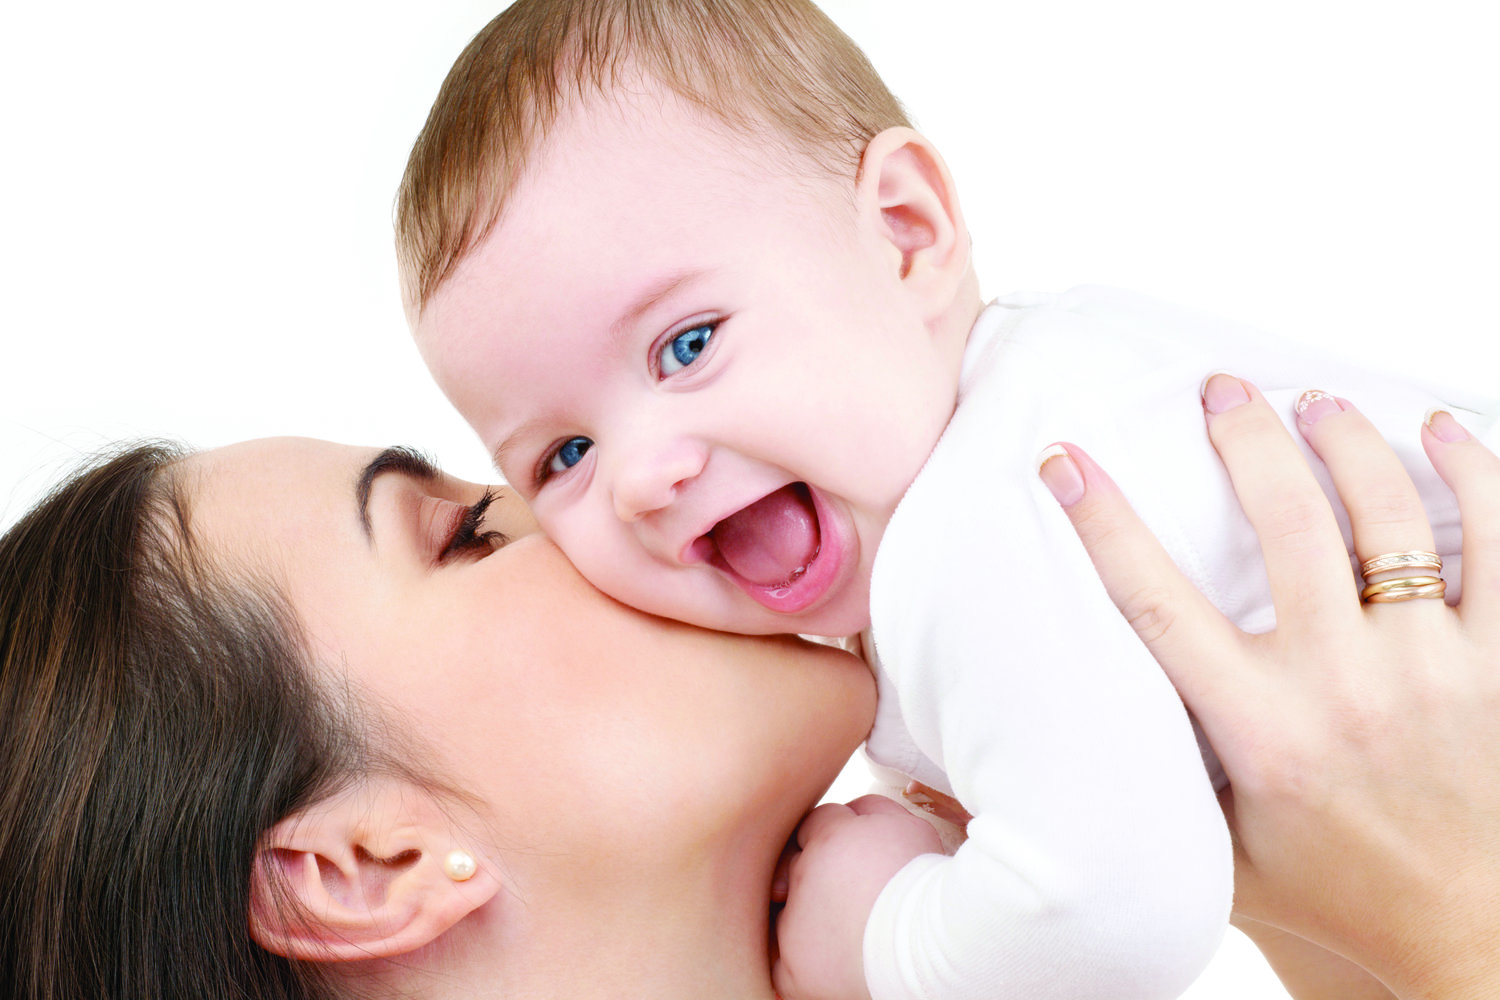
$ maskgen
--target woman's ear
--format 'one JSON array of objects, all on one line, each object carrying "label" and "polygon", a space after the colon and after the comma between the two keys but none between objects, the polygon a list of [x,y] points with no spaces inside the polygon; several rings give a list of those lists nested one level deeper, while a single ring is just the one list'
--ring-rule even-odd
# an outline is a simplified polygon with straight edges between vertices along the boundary
[{"label": "woman's ear", "polygon": [[262,837],[253,870],[250,920],[253,938],[268,951],[293,959],[316,961],[348,961],[400,955],[426,945],[494,896],[501,884],[495,866],[471,845],[455,843],[452,825],[431,795],[404,782],[378,780],[315,805],[280,822]]},{"label": "woman's ear", "polygon": [[970,269],[971,244],[951,175],[939,152],[927,139],[910,128],[898,127],[885,130],[873,137],[862,155],[857,188],[860,213],[873,223],[881,238],[889,245],[891,259],[901,280],[930,304],[933,314],[947,308],[958,294]]}]

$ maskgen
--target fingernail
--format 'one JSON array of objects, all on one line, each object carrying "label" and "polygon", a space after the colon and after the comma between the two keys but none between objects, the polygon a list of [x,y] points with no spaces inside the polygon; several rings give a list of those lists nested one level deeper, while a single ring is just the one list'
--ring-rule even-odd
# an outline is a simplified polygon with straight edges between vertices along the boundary
[{"label": "fingernail", "polygon": [[903,791],[903,798],[916,808],[928,814],[936,815],[936,808],[932,798],[920,789],[916,782],[911,782]]},{"label": "fingernail", "polygon": [[1430,431],[1439,441],[1450,443],[1469,440],[1471,436],[1463,426],[1447,411],[1440,409],[1433,409],[1428,412],[1425,422]]},{"label": "fingernail", "polygon": [[1061,445],[1053,444],[1042,452],[1039,463],[1039,475],[1051,493],[1063,507],[1070,507],[1083,497],[1085,490],[1085,481],[1076,462]]},{"label": "fingernail", "polygon": [[1214,373],[1202,384],[1201,395],[1205,409],[1211,414],[1220,414],[1248,402],[1251,398],[1243,383],[1238,379],[1226,373]]},{"label": "fingernail", "polygon": [[1321,390],[1308,390],[1301,395],[1295,405],[1295,410],[1300,422],[1306,425],[1312,425],[1329,415],[1343,411],[1345,407],[1339,399]]}]

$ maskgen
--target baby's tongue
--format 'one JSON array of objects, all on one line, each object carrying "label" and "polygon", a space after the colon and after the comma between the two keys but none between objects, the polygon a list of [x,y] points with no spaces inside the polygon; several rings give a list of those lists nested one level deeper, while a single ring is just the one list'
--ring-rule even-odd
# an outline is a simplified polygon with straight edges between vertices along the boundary
[{"label": "baby's tongue", "polygon": [[721,556],[735,573],[753,583],[763,586],[786,584],[798,578],[818,551],[819,540],[817,518],[806,485],[797,483],[780,489],[718,523],[711,533]]}]

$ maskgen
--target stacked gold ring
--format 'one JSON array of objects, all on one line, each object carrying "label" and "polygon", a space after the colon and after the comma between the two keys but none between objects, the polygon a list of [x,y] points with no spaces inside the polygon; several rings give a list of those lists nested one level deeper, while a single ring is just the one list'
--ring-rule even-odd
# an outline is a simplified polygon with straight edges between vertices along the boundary
[{"label": "stacked gold ring", "polygon": [[1443,564],[1441,557],[1433,552],[1415,550],[1377,556],[1363,562],[1360,567],[1361,576],[1368,577],[1374,574],[1393,570],[1430,570],[1434,572],[1441,571]]},{"label": "stacked gold ring", "polygon": [[1447,584],[1439,577],[1431,576],[1417,576],[1398,578],[1368,585],[1361,592],[1361,599],[1368,603],[1391,603],[1423,598],[1443,598]]},{"label": "stacked gold ring", "polygon": [[[1416,599],[1442,599],[1447,586],[1441,577],[1434,575],[1418,575],[1395,578],[1369,584],[1361,590],[1361,600],[1367,603],[1393,603]],[[1408,571],[1428,570],[1435,573],[1441,571],[1444,562],[1436,552],[1412,550],[1380,555],[1364,561],[1360,566],[1361,575],[1367,578],[1375,574],[1397,570]]]}]

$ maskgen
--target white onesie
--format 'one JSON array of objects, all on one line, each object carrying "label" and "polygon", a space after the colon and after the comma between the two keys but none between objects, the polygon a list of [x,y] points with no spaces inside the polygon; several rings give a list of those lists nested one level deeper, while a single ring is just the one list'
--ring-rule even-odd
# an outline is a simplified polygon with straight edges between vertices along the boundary
[{"label": "white onesie", "polygon": [[1336,362],[1234,325],[1111,289],[1081,288],[1056,296],[1012,296],[987,307],[970,335],[955,416],[888,526],[873,569],[870,636],[881,696],[868,751],[873,760],[956,796],[973,815],[966,842],[953,857],[925,855],[903,868],[879,896],[863,938],[866,975],[874,999],[1148,1000],[1180,995],[1212,957],[1226,924],[1232,893],[1231,846],[1188,716],[1162,671],[1110,602],[1068,520],[1035,472],[1038,453],[1057,440],[1077,442],[1107,470],[1194,584],[1243,629],[1260,633],[1275,624],[1258,544],[1207,438],[1198,398],[1204,375],[1220,369],[1251,380],[1292,426],[1294,401],[1308,387],[1351,398],[1395,446],[1423,494],[1452,594],[1458,592],[1459,534],[1457,506],[1420,448],[1419,430],[1427,408],[1444,404],[1475,434],[1494,438],[1490,401],[1451,398]]}]

